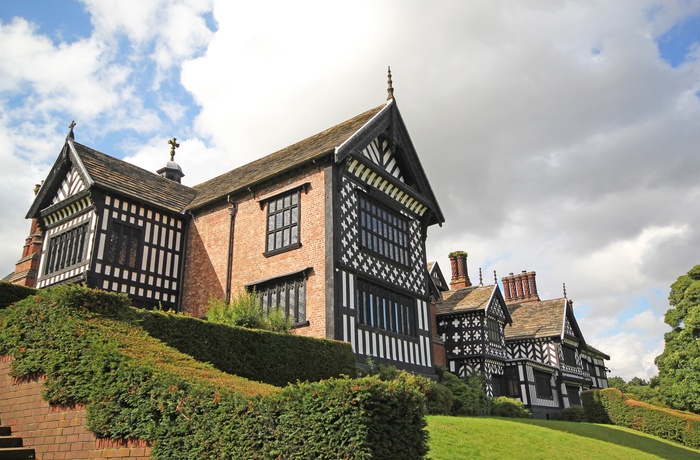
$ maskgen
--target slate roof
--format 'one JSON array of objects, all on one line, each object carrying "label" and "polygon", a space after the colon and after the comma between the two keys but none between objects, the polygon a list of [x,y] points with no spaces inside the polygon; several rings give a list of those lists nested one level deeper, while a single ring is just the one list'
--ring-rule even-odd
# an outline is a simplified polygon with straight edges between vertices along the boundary
[{"label": "slate roof", "polygon": [[477,311],[486,309],[495,289],[495,284],[488,286],[473,286],[459,289],[452,291],[447,291],[442,293],[443,301],[436,304],[436,314],[446,314],[460,312]]},{"label": "slate roof", "polygon": [[197,192],[196,198],[189,204],[188,209],[196,209],[227,195],[245,189],[272,177],[276,176],[312,160],[319,159],[335,151],[336,147],[342,144],[385,107],[385,103],[310,137],[257,160],[230,171],[193,187]]},{"label": "slate roof", "polygon": [[602,356],[606,359],[610,360],[610,356],[596,348],[590,345],[586,344],[586,348],[587,348],[589,352]]},{"label": "slate roof", "polygon": [[96,186],[111,191],[156,205],[171,211],[180,212],[192,201],[197,192],[193,189],[144,169],[100,152],[73,141],[76,151],[88,174]]},{"label": "slate roof", "polygon": [[567,300],[563,298],[550,300],[515,303],[508,303],[507,306],[512,318],[512,324],[505,328],[505,335],[507,340],[516,339],[554,337],[561,337],[563,333]]}]

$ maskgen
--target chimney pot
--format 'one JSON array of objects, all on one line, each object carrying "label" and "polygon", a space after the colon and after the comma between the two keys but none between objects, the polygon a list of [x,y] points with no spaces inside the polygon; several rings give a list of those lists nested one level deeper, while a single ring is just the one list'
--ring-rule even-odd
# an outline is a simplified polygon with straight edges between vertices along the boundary
[{"label": "chimney pot", "polygon": [[467,253],[463,251],[456,251],[449,254],[452,276],[450,284],[450,288],[453,290],[471,286],[472,284],[469,279],[467,267]]}]

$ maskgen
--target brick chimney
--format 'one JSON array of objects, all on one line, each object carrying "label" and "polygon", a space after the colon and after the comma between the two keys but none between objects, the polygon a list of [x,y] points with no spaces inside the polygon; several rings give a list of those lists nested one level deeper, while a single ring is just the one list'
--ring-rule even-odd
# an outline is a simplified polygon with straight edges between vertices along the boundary
[{"label": "brick chimney", "polygon": [[449,254],[452,274],[450,285],[451,290],[454,290],[466,287],[473,286],[468,276],[467,263],[467,253],[463,251],[456,251]]},{"label": "brick chimney", "polygon": [[533,271],[529,272],[523,271],[519,274],[515,275],[511,273],[507,276],[502,278],[504,295],[506,302],[520,302],[539,301],[540,299],[537,291],[536,278],[536,273]]},{"label": "brick chimney", "polygon": [[[30,233],[26,239],[23,249],[22,257],[16,264],[14,273],[9,278],[10,283],[28,287],[36,287],[40,257],[43,240],[43,234],[38,224],[38,220],[34,217],[31,222]],[[35,196],[38,192],[41,185],[37,184],[34,189]]]}]

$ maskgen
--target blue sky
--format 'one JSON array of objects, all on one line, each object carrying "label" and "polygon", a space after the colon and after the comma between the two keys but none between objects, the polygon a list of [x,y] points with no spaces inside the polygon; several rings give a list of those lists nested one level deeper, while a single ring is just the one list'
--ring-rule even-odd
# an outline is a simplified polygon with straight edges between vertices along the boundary
[{"label": "blue sky", "polygon": [[455,249],[469,251],[469,273],[475,282],[482,267],[485,281],[521,270],[535,270],[541,298],[559,298],[565,282],[587,341],[610,354],[613,375],[649,377],[656,372],[652,359],[662,350],[668,285],[700,261],[700,181],[700,1],[660,1],[644,0],[549,2],[470,1],[298,2],[234,2],[218,0],[63,1],[0,2],[0,47],[5,51],[0,66],[1,213],[0,269],[9,274],[18,258],[30,225],[23,218],[31,202],[33,185],[44,178],[61,148],[71,120],[76,120],[76,141],[155,171],[168,159],[168,138],[177,137],[181,145],[176,158],[185,172],[184,184],[193,185],[283,147],[384,102],[387,64],[392,66],[396,99],[447,221],[442,228],[431,228],[427,242],[429,257],[448,271],[447,254]]}]

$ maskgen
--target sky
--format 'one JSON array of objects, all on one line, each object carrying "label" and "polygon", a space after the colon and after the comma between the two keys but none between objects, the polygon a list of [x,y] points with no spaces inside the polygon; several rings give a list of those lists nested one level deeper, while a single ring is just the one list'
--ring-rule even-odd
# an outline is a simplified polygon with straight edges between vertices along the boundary
[{"label": "sky", "polygon": [[76,120],[75,141],[154,171],[168,159],[170,137],[181,143],[175,158],[186,174],[182,183],[191,186],[284,147],[382,103],[386,98],[387,66],[391,66],[396,101],[447,222],[429,229],[427,242],[428,260],[436,260],[449,280],[449,251],[468,251],[469,276],[476,285],[481,267],[486,285],[511,272],[535,271],[541,299],[562,298],[564,282],[586,342],[610,354],[611,376],[650,378],[658,372],[652,361],[663,349],[663,334],[671,329],[663,323],[670,283],[700,262],[700,8],[700,0],[590,0],[356,1],[351,2],[187,0],[77,0],[0,1],[0,213],[0,275],[12,272],[30,228],[24,217],[33,199],[32,187],[45,177],[61,149],[71,121]]}]

